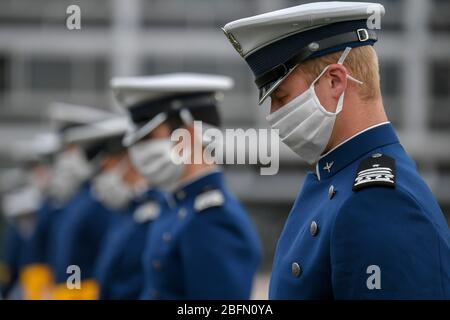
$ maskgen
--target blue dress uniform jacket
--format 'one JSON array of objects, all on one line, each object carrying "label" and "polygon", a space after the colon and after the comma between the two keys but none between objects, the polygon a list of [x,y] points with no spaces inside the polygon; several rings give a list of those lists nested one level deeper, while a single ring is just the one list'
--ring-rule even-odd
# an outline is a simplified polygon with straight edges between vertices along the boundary
[{"label": "blue dress uniform jacket", "polygon": [[52,256],[52,236],[53,232],[56,228],[55,223],[61,213],[62,208],[55,206],[52,200],[48,198],[44,201],[42,205],[37,211],[35,215],[35,224],[34,229],[26,246],[25,251],[25,262],[20,271],[20,278],[23,289],[23,297],[28,300],[47,299],[51,296],[53,281],[53,276],[51,268]]},{"label": "blue dress uniform jacket", "polygon": [[31,238],[29,249],[27,253],[27,259],[29,264],[40,263],[45,264],[49,264],[50,260],[49,255],[49,249],[50,235],[53,223],[55,219],[60,212],[60,208],[56,208],[52,203],[51,199],[46,199],[42,205],[36,213],[36,225]]},{"label": "blue dress uniform jacket", "polygon": [[443,214],[431,192],[417,172],[416,166],[401,146],[391,125],[387,123],[366,130],[325,155],[317,164],[316,173],[307,173],[303,188],[294,204],[278,243],[273,268],[269,297],[275,299],[450,299],[450,233]]},{"label": "blue dress uniform jacket", "polygon": [[61,213],[61,215],[57,220],[55,236],[53,240],[55,245],[54,252],[54,266],[55,280],[56,284],[65,284],[70,274],[67,273],[67,267],[71,265],[75,265],[79,266],[81,273],[81,280],[89,279],[93,279],[94,273],[94,267],[105,235],[108,228],[114,221],[118,214],[105,207],[96,199],[92,195],[90,183],[86,183],[79,193]]},{"label": "blue dress uniform jacket", "polygon": [[[60,242],[64,235],[61,231],[61,227],[64,223],[65,219],[69,212],[74,210],[70,208],[78,205],[86,197],[89,192],[90,187],[90,183],[85,183],[75,195],[68,201],[64,205],[60,206],[53,211],[42,212],[42,217],[41,215],[42,222],[38,221],[36,236],[38,235],[37,231],[43,236],[47,233],[47,240],[39,240],[42,242],[47,243],[47,252],[46,257],[47,261],[50,266],[56,282],[56,271],[61,258],[59,253],[63,248]],[[40,223],[42,223],[42,230],[38,231]]]},{"label": "blue dress uniform jacket", "polygon": [[127,213],[123,214],[120,218],[120,222],[113,225],[108,232],[99,260],[96,274],[100,287],[100,299],[138,299],[143,289],[144,281],[144,270],[142,261],[142,257],[150,227],[154,221],[167,212],[168,207],[165,195],[163,193],[153,190],[149,190],[132,203]]},{"label": "blue dress uniform jacket", "polygon": [[19,279],[19,275],[21,269],[25,263],[26,258],[24,255],[28,241],[20,232],[17,225],[14,223],[8,222],[4,238],[4,255],[3,260],[2,267],[6,268],[3,275],[5,281],[2,285],[2,296],[4,297],[8,296],[9,292],[16,286]]},{"label": "blue dress uniform jacket", "polygon": [[203,176],[174,192],[174,210],[158,219],[152,226],[152,230],[149,234],[144,260],[146,267],[146,285],[142,298],[151,299],[249,299],[254,276],[260,261],[261,254],[259,241],[255,229],[245,211],[237,200],[225,187],[222,173],[216,171]]}]

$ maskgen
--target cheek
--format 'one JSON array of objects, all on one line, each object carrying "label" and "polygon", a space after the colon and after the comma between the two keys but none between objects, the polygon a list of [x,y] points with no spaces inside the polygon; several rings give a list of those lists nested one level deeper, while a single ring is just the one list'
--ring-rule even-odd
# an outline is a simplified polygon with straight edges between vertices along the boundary
[{"label": "cheek", "polygon": [[132,185],[133,184],[133,180],[137,173],[135,171],[133,167],[129,166],[125,172],[122,177],[123,182],[128,185]]},{"label": "cheek", "polygon": [[330,94],[329,89],[325,88],[325,86],[320,83],[315,86],[315,91],[318,98],[321,104],[327,111],[331,112],[335,112],[337,103],[332,97]]},{"label": "cheek", "polygon": [[149,135],[150,138],[153,139],[161,139],[165,138],[170,137],[171,133],[171,129],[165,122],[154,129]]}]

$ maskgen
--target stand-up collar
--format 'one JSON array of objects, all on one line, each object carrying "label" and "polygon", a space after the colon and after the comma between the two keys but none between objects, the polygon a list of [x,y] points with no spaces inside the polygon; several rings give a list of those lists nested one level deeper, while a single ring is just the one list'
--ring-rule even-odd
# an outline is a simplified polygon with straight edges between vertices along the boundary
[{"label": "stand-up collar", "polygon": [[152,189],[149,189],[144,192],[135,199],[137,203],[143,203],[147,201],[153,201],[151,200],[162,201],[167,201],[166,198],[166,194],[156,189],[150,188]]},{"label": "stand-up collar", "polygon": [[398,138],[392,125],[388,122],[386,122],[366,129],[346,141],[323,156],[316,165],[316,172],[319,180],[327,179],[351,163],[372,150],[383,146],[399,142]]},{"label": "stand-up collar", "polygon": [[208,190],[215,189],[222,189],[224,182],[223,173],[219,170],[213,170],[203,175],[199,176],[194,179],[187,182],[175,189],[173,193],[174,197],[177,201],[181,201],[187,198],[192,198],[201,193]]}]

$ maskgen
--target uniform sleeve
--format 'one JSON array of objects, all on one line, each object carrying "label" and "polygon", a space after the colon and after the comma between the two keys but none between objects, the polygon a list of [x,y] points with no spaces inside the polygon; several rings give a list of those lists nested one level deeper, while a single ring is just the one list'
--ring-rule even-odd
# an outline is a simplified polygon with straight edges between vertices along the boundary
[{"label": "uniform sleeve", "polygon": [[257,263],[253,257],[243,232],[240,228],[229,221],[230,217],[224,211],[223,207],[216,207],[199,212],[184,231],[181,237],[181,250],[185,283],[187,299],[249,299],[253,277]]},{"label": "uniform sleeve", "polygon": [[42,207],[36,214],[37,218],[36,226],[31,237],[30,243],[29,247],[27,251],[27,257],[26,262],[30,264],[39,263],[48,263],[47,251],[48,249],[48,238],[51,226],[51,221],[52,213],[50,209]]},{"label": "uniform sleeve", "polygon": [[8,277],[3,285],[2,291],[5,296],[13,286],[18,279],[19,270],[20,241],[21,243],[20,236],[17,231],[12,225],[8,225],[4,239],[4,257],[5,265]]},{"label": "uniform sleeve", "polygon": [[331,237],[331,256],[333,289],[336,299],[426,299],[441,298],[443,294],[439,245],[439,239],[437,233],[421,207],[410,195],[398,189],[377,187],[364,189],[353,194],[343,205],[337,215]]}]

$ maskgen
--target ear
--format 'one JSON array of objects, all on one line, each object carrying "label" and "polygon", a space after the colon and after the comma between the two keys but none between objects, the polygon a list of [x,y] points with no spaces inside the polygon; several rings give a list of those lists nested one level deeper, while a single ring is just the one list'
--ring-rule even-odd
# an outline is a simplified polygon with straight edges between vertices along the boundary
[{"label": "ear", "polygon": [[325,109],[330,112],[335,112],[338,102],[339,98],[346,89],[347,87],[347,72],[345,67],[339,64],[333,64],[328,67],[326,72],[319,80],[316,85],[315,90],[320,102]]},{"label": "ear", "polygon": [[348,74],[346,69],[343,65],[339,64],[331,64],[327,72],[330,80],[329,84],[331,91],[331,96],[332,98],[337,100],[347,88],[347,74]]}]

